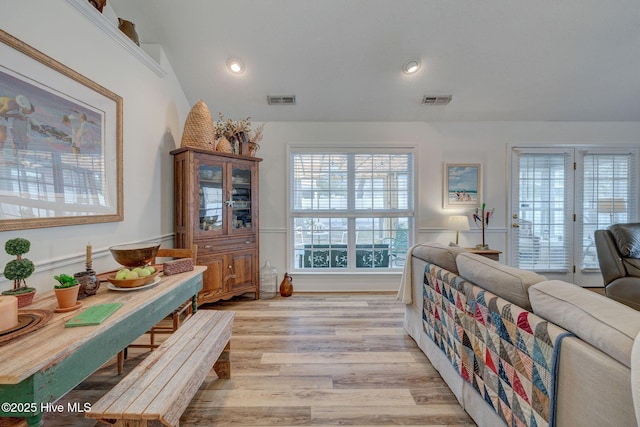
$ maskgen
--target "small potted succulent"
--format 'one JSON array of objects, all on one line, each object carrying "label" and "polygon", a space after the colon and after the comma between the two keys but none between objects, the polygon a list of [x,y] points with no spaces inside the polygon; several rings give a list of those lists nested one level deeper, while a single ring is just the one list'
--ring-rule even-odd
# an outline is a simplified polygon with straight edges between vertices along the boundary
[{"label": "small potted succulent", "polygon": [[79,283],[75,277],[66,274],[54,275],[54,278],[59,283],[54,286],[55,295],[58,302],[58,309],[61,310],[73,308],[77,305],[77,299],[80,286]]},{"label": "small potted succulent", "polygon": [[26,279],[34,272],[35,268],[33,262],[21,256],[30,250],[30,241],[23,238],[16,238],[8,240],[5,244],[5,251],[10,255],[16,256],[16,259],[8,262],[5,267],[3,274],[9,280],[13,280],[13,288],[2,292],[3,295],[12,295],[18,297],[18,307],[21,308],[32,303],[36,290],[35,288],[27,286]]}]

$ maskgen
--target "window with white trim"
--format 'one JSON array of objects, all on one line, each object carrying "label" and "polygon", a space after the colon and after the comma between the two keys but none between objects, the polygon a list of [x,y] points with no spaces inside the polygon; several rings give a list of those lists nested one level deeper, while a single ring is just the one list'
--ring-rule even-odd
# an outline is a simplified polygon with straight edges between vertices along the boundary
[{"label": "window with white trim", "polygon": [[412,243],[413,229],[413,153],[408,150],[353,150],[323,152],[292,149],[290,159],[290,173],[291,262],[294,269],[316,271],[368,271],[399,268],[403,267],[406,252]]}]

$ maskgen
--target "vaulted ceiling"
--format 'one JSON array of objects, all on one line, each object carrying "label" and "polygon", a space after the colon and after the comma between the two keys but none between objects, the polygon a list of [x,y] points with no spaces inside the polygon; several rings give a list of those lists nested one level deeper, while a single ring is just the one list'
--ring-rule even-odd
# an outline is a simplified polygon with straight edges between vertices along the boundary
[{"label": "vaulted ceiling", "polygon": [[[429,121],[434,120],[529,121],[640,121],[640,2],[636,0],[213,0],[108,0],[119,16],[134,22],[141,42],[161,44],[191,104],[202,98],[214,114],[218,111],[235,120],[249,115],[254,121]],[[452,103],[442,106],[422,105],[423,95],[452,94]],[[296,105],[267,105],[267,95],[296,95]],[[238,57],[247,65],[244,74],[233,75],[225,68],[228,58]],[[404,75],[401,69],[407,59],[420,59],[421,69],[414,75]]]}]

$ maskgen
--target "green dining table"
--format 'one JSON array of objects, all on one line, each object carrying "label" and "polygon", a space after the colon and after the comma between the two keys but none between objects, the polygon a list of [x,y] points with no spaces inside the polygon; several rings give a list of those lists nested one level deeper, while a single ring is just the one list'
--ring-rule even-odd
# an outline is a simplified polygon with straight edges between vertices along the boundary
[{"label": "green dining table", "polygon": [[[29,426],[42,426],[42,415],[48,412],[71,412],[80,414],[89,410],[92,402],[79,402],[65,406],[55,402],[61,397],[74,388],[131,343],[189,299],[197,306],[197,294],[201,290],[203,273],[206,267],[195,266],[193,271],[167,276],[159,274],[160,281],[155,285],[133,290],[114,289],[106,283],[102,283],[97,293],[81,300],[82,304],[77,310],[60,313],[54,312],[57,306],[53,291],[41,293],[31,305],[22,309],[39,313],[52,314],[44,326],[5,342],[0,342],[0,417],[24,417]],[[66,322],[93,306],[109,303],[122,303],[121,307],[100,323],[92,326],[65,327]]]}]

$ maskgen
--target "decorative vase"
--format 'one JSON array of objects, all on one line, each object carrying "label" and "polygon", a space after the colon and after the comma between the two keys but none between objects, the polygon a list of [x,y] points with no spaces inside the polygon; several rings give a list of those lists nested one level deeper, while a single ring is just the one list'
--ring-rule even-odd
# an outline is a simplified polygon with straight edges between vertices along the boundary
[{"label": "decorative vase", "polygon": [[277,269],[271,265],[270,261],[268,259],[260,270],[260,284],[261,298],[266,297],[273,297],[277,292]]},{"label": "decorative vase", "polygon": [[282,281],[280,285],[280,295],[283,297],[289,297],[291,296],[293,292],[292,277],[286,273],[285,273]]},{"label": "decorative vase", "polygon": [[256,153],[259,148],[259,146],[258,144],[253,142],[250,142],[248,143],[249,147],[249,156],[251,157],[255,157]]},{"label": "decorative vase", "polygon": [[95,7],[96,9],[102,13],[105,6],[107,2],[107,0],[89,0],[89,3]]},{"label": "decorative vase", "polygon": [[82,299],[88,296],[95,295],[100,286],[100,282],[98,281],[94,270],[86,270],[88,271],[81,272],[74,274],[74,276],[80,284],[80,288],[78,294],[78,299]]},{"label": "decorative vase", "polygon": [[140,46],[138,35],[135,29],[135,24],[129,21],[125,20],[121,18],[118,18],[119,25],[118,28],[137,45]]},{"label": "decorative vase", "polygon": [[235,135],[238,145],[238,154],[245,156],[249,156],[250,154],[250,146],[246,136],[245,132],[239,132]]},{"label": "decorative vase", "polygon": [[229,153],[233,153],[233,148],[230,141],[225,137],[224,136],[219,139],[217,144],[216,147],[216,151],[221,152]]},{"label": "decorative vase", "polygon": [[76,304],[80,286],[79,284],[71,287],[58,289],[54,288],[55,295],[57,300],[59,309],[64,309],[74,307]]}]

